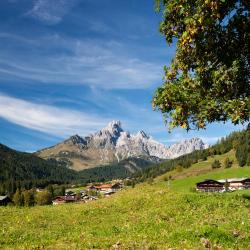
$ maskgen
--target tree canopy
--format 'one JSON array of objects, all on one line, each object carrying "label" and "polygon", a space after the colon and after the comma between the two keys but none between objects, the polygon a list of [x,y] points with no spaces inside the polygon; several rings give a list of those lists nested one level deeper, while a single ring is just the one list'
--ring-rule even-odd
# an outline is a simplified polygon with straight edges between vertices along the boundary
[{"label": "tree canopy", "polygon": [[205,128],[207,124],[216,121],[224,121],[231,120],[233,124],[243,123],[249,121],[250,111],[250,67],[249,63],[250,57],[250,36],[249,32],[250,28],[250,0],[156,0],[157,9],[163,14],[163,19],[160,25],[160,31],[165,37],[168,44],[176,44],[176,53],[170,66],[165,68],[164,84],[156,90],[153,100],[153,107],[161,111],[165,116],[166,120],[169,124],[170,129],[179,126],[186,129],[196,129]]}]

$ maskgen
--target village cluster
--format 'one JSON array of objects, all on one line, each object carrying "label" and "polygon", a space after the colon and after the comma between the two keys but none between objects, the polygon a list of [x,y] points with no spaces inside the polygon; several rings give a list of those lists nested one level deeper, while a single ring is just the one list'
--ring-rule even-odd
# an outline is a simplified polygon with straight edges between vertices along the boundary
[{"label": "village cluster", "polygon": [[123,188],[123,184],[119,182],[114,182],[116,183],[105,184],[95,185],[91,185],[87,186],[87,188],[83,190],[80,190],[79,194],[73,191],[69,190],[66,191],[64,196],[58,196],[53,199],[52,202],[53,205],[57,205],[66,203],[79,202],[85,203],[91,201],[97,200],[101,197],[108,197],[113,194],[122,189]]},{"label": "village cluster", "polygon": [[196,184],[196,190],[202,192],[221,192],[234,191],[239,190],[250,189],[250,178],[232,178],[230,179],[226,179],[216,180],[208,179],[203,181]]}]

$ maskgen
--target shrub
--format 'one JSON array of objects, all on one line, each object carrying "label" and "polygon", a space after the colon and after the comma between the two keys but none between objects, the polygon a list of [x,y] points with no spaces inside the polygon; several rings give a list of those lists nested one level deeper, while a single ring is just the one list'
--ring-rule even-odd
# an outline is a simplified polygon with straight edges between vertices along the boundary
[{"label": "shrub", "polygon": [[212,164],[212,168],[214,169],[222,167],[221,166],[221,164],[219,160],[214,160]]},{"label": "shrub", "polygon": [[47,205],[51,204],[52,200],[52,197],[50,192],[46,191],[41,191],[43,192],[37,192],[36,197],[35,195],[35,200],[38,205]]},{"label": "shrub", "polygon": [[34,198],[34,194],[32,190],[26,190],[22,192],[24,202],[24,206],[33,206],[35,202]]},{"label": "shrub", "polygon": [[224,161],[224,164],[223,164],[225,168],[231,168],[233,163],[233,160],[230,160],[227,156]]},{"label": "shrub", "polygon": [[13,197],[13,201],[15,205],[19,206],[23,206],[24,202],[23,196],[20,190],[21,189],[17,189]]}]

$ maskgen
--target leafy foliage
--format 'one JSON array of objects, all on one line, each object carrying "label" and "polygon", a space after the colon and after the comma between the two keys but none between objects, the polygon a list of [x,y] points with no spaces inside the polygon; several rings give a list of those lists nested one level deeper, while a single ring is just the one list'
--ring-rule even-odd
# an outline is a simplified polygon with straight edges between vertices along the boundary
[{"label": "leafy foliage", "polygon": [[49,191],[45,190],[46,191],[37,192],[35,198],[36,204],[39,205],[47,205],[51,204],[52,200],[52,198],[53,198],[51,193]]},{"label": "leafy foliage", "polygon": [[240,166],[249,165],[250,165],[250,126],[249,126],[245,133],[243,133],[240,137],[238,141],[236,152],[236,156]]},{"label": "leafy foliage", "polygon": [[170,44],[176,43],[176,54],[170,66],[165,68],[165,82],[162,86],[158,88],[153,99],[153,107],[159,109],[166,117],[166,121],[170,121],[170,129],[179,126],[188,130],[194,128],[205,128],[207,123],[230,120],[235,124],[242,123],[249,120],[250,112],[250,63],[250,35],[249,31],[250,21],[250,3],[246,0],[232,0],[228,1],[222,0],[218,1],[214,0],[196,1],[198,0],[156,0],[156,7],[163,12],[163,19],[160,25],[160,31],[165,37],[167,42]]}]

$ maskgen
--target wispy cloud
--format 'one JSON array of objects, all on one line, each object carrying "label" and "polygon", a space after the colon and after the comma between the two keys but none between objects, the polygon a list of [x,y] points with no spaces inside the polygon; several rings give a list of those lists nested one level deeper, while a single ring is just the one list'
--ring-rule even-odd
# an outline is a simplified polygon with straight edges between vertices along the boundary
[{"label": "wispy cloud", "polygon": [[105,126],[109,119],[98,116],[92,115],[82,112],[35,103],[12,97],[6,95],[0,92],[0,117],[9,121],[15,124],[31,129],[39,131],[56,136],[63,137],[78,133],[82,135],[86,135],[95,131]]},{"label": "wispy cloud", "polygon": [[62,19],[70,10],[76,3],[76,0],[35,0],[32,9],[25,14],[29,16],[30,16],[46,24],[53,25],[59,23]]},{"label": "wispy cloud", "polygon": [[[30,51],[30,46],[23,46],[21,51],[19,46],[16,50],[14,41],[11,51],[3,45],[0,49],[1,55],[0,66],[1,78],[6,80],[6,75],[9,79],[26,80],[36,82],[66,84],[75,84],[93,86],[97,86],[104,89],[141,89],[157,85],[161,80],[163,74],[161,63],[154,63],[149,60],[141,59],[129,52],[125,45],[112,40],[106,42],[99,40],[81,40],[63,37],[56,34],[47,36],[32,40],[25,38],[21,42],[33,43],[32,54]],[[6,37],[6,34],[0,34],[0,39]],[[8,35],[8,41],[11,44],[11,35]],[[21,40],[20,36],[12,38]]]}]

